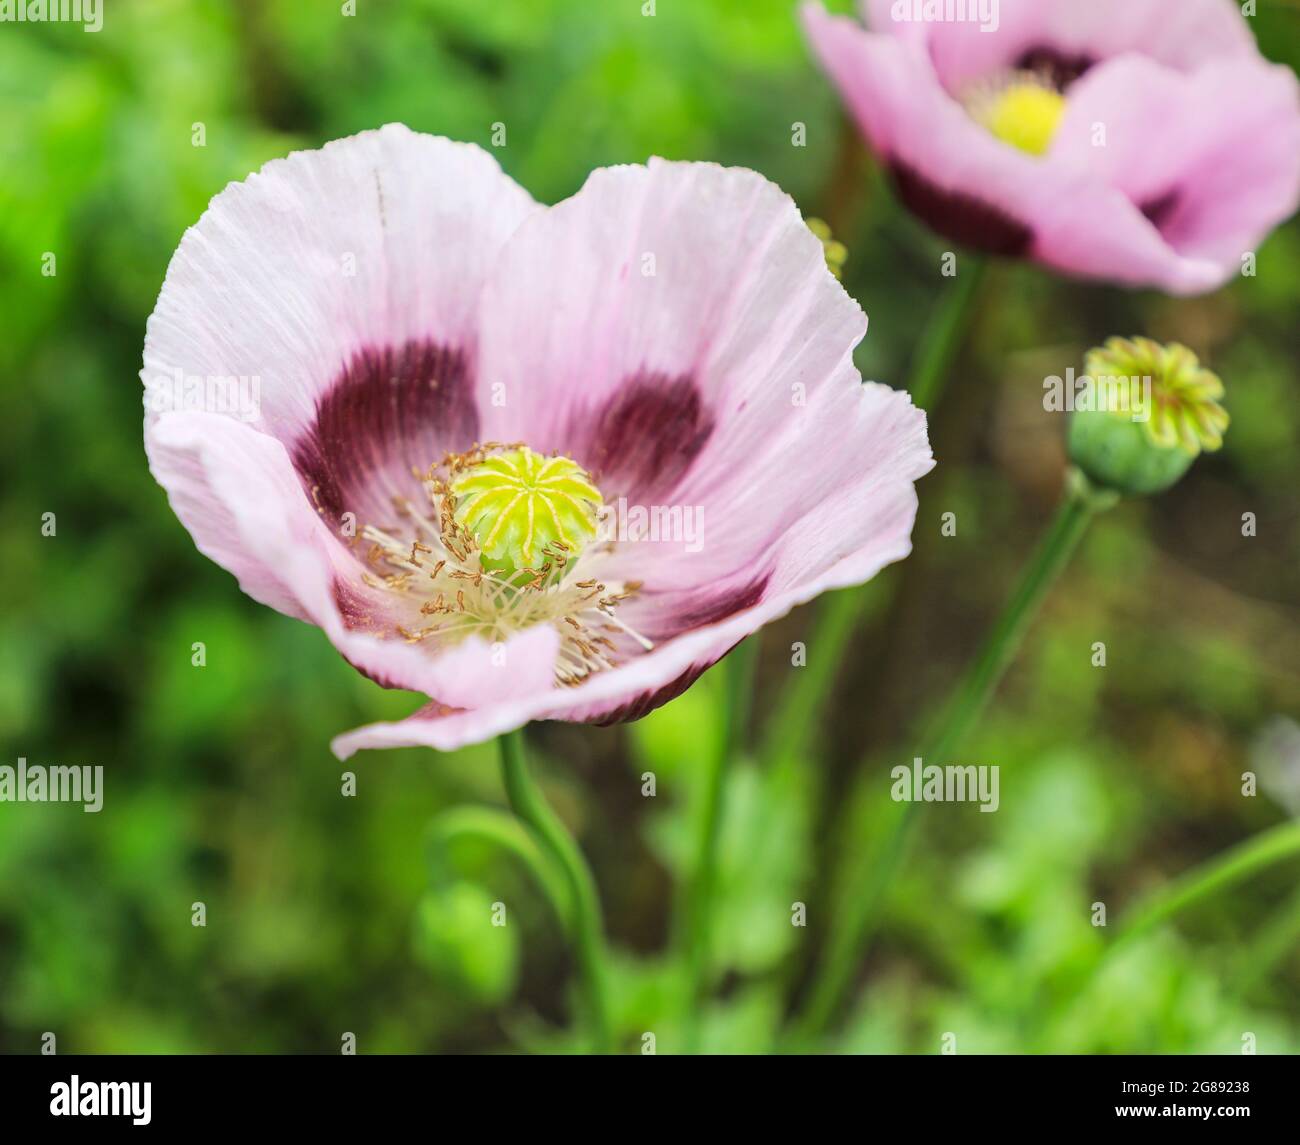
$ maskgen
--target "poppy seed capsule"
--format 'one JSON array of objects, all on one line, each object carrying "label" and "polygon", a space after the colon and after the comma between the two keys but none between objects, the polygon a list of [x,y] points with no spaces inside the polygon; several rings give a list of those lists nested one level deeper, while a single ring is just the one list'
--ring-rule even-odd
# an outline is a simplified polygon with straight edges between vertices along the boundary
[{"label": "poppy seed capsule", "polygon": [[585,470],[566,456],[542,456],[524,445],[486,458],[451,481],[455,522],[473,534],[481,551],[481,566],[512,581],[522,574],[529,580],[552,584],[563,576],[566,565],[579,555],[595,536],[602,497]]},{"label": "poppy seed capsule", "polygon": [[1145,338],[1110,338],[1103,347],[1088,352],[1084,371],[1093,380],[1096,397],[1088,409],[1076,409],[1071,418],[1068,444],[1071,460],[1095,483],[1127,495],[1154,494],[1170,487],[1183,475],[1200,452],[1219,449],[1230,417],[1219,403],[1225,390],[1218,376],[1200,366],[1196,354],[1176,342],[1165,346]]}]

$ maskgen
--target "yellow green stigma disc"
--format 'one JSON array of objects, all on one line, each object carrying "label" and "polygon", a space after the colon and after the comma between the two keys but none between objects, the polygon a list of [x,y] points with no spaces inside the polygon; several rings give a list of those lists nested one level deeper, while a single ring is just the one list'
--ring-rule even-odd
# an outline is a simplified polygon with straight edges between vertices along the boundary
[{"label": "yellow green stigma disc", "polygon": [[562,572],[564,564],[575,558],[595,536],[602,497],[585,470],[574,461],[564,456],[543,456],[524,446],[489,457],[464,471],[450,483],[455,521],[475,536],[483,567],[511,579],[522,572],[540,573],[549,562],[548,581]]}]

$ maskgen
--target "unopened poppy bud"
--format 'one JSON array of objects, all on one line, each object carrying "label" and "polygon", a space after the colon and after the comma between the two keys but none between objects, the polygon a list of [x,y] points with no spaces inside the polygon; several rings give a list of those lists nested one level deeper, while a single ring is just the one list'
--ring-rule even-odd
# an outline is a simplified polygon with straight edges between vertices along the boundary
[{"label": "unopened poppy bud", "polygon": [[1094,398],[1087,409],[1076,409],[1071,420],[1068,443],[1071,460],[1096,484],[1130,496],[1157,493],[1175,484],[1201,452],[1219,449],[1230,418],[1220,403],[1225,390],[1218,376],[1201,366],[1194,352],[1177,343],[1163,345],[1141,337],[1132,339],[1112,338],[1086,356],[1085,372],[1092,380]]}]

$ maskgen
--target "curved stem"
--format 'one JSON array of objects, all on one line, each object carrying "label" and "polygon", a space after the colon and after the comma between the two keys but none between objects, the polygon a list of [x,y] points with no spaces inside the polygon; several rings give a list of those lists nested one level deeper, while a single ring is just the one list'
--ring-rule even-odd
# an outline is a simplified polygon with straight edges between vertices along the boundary
[{"label": "curved stem", "polygon": [[972,314],[972,305],[986,272],[988,261],[985,256],[969,254],[964,256],[968,266],[964,271],[960,269],[940,303],[932,313],[919,342],[919,355],[912,365],[908,386],[914,405],[932,413],[951,375],[951,367],[969,325]]},{"label": "curved stem", "polygon": [[1300,854],[1300,820],[1290,820],[1252,837],[1203,863],[1150,895],[1125,915],[1109,953],[1147,932],[1166,920],[1224,888],[1245,880],[1272,864]]},{"label": "curved stem", "polygon": [[1286,955],[1300,947],[1300,883],[1273,918],[1263,925],[1240,953],[1236,978],[1233,988],[1234,997],[1240,999],[1247,995],[1257,983],[1263,980]]},{"label": "curved stem", "polygon": [[738,645],[722,663],[725,685],[724,716],[721,740],[713,754],[705,781],[704,799],[696,843],[696,858],[687,908],[685,1006],[683,1043],[686,1054],[698,1052],[701,1011],[707,996],[711,960],[714,901],[716,889],[720,832],[724,814],[726,782],[734,760],[742,751],[752,703],[753,683],[760,641],[755,634]]},{"label": "curved stem", "polygon": [[[1024,634],[1059,572],[1063,569],[1096,511],[1114,503],[1114,496],[1096,493],[1077,472],[1071,472],[1065,497],[1008,604],[963,677],[932,732],[921,758],[939,763],[960,745],[987,703],[1024,638]],[[814,983],[807,1005],[794,1027],[796,1039],[812,1038],[828,1026],[847,995],[855,972],[865,953],[890,883],[904,856],[923,804],[918,802],[894,803],[889,828],[879,847],[851,875],[843,906],[835,913],[824,959],[824,970]]]},{"label": "curved stem", "polygon": [[436,816],[429,826],[426,844],[430,868],[436,874],[450,866],[449,850],[458,839],[478,839],[513,854],[528,870],[546,896],[562,926],[569,932],[572,927],[572,909],[567,882],[563,874],[518,820],[495,808],[471,806],[453,808]]},{"label": "curved stem", "polygon": [[517,816],[531,831],[542,849],[550,854],[563,872],[568,883],[572,906],[572,934],[576,946],[596,1052],[605,1053],[611,1050],[611,1024],[609,1010],[605,944],[599,899],[593,877],[581,851],[528,772],[522,731],[513,731],[499,737],[503,780],[508,799]]}]

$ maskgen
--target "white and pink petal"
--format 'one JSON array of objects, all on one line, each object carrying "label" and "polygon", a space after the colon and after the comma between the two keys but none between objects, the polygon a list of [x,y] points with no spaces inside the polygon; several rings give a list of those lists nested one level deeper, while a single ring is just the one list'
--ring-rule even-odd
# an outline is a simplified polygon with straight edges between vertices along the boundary
[{"label": "white and pink petal", "polygon": [[286,449],[277,439],[221,415],[180,411],[161,415],[146,427],[146,445],[152,470],[199,550],[235,575],[244,591],[259,601],[319,627],[352,666],[384,685],[416,691],[455,706],[520,696],[552,680],[558,637],[550,627],[531,630],[496,648],[481,640],[468,640],[443,657],[396,637],[394,627],[406,619],[393,595],[379,592],[366,583],[360,561],[308,504]]},{"label": "white and pink petal", "polygon": [[366,520],[391,509],[391,496],[410,493],[410,466],[425,467],[448,448],[465,448],[478,434],[478,415],[472,400],[479,293],[498,250],[523,219],[539,208],[482,149],[390,125],[273,162],[220,193],[180,242],[148,325],[142,374],[150,416],[190,406],[181,389],[184,379],[245,378],[255,388],[256,406],[237,415],[286,445],[309,495],[334,519],[349,511]]},{"label": "white and pink petal", "polygon": [[[824,252],[789,196],[754,171],[653,160],[646,166],[596,171],[578,195],[525,223],[508,244],[484,292],[481,387],[499,388],[500,401],[487,416],[489,435],[571,455],[595,474],[609,503],[646,509],[667,506],[702,514],[708,528],[703,547],[631,544],[616,562],[620,576],[653,584],[659,575],[691,587],[736,577],[795,519],[807,511],[819,472],[853,449],[835,414],[859,388],[851,351],[866,329],[866,317],[825,267]],[[796,455],[804,472],[781,479]]]},{"label": "white and pink petal", "polygon": [[957,95],[989,75],[1010,69],[1042,67],[1067,80],[1108,59],[1127,54],[1144,55],[1177,70],[1189,72],[1216,58],[1256,56],[1256,48],[1246,21],[1233,0],[987,0],[966,0],[953,10],[965,14],[966,19],[914,19],[928,8],[942,12],[951,0],[914,0],[866,0],[862,8],[871,31],[914,41],[924,49],[945,89]]}]

